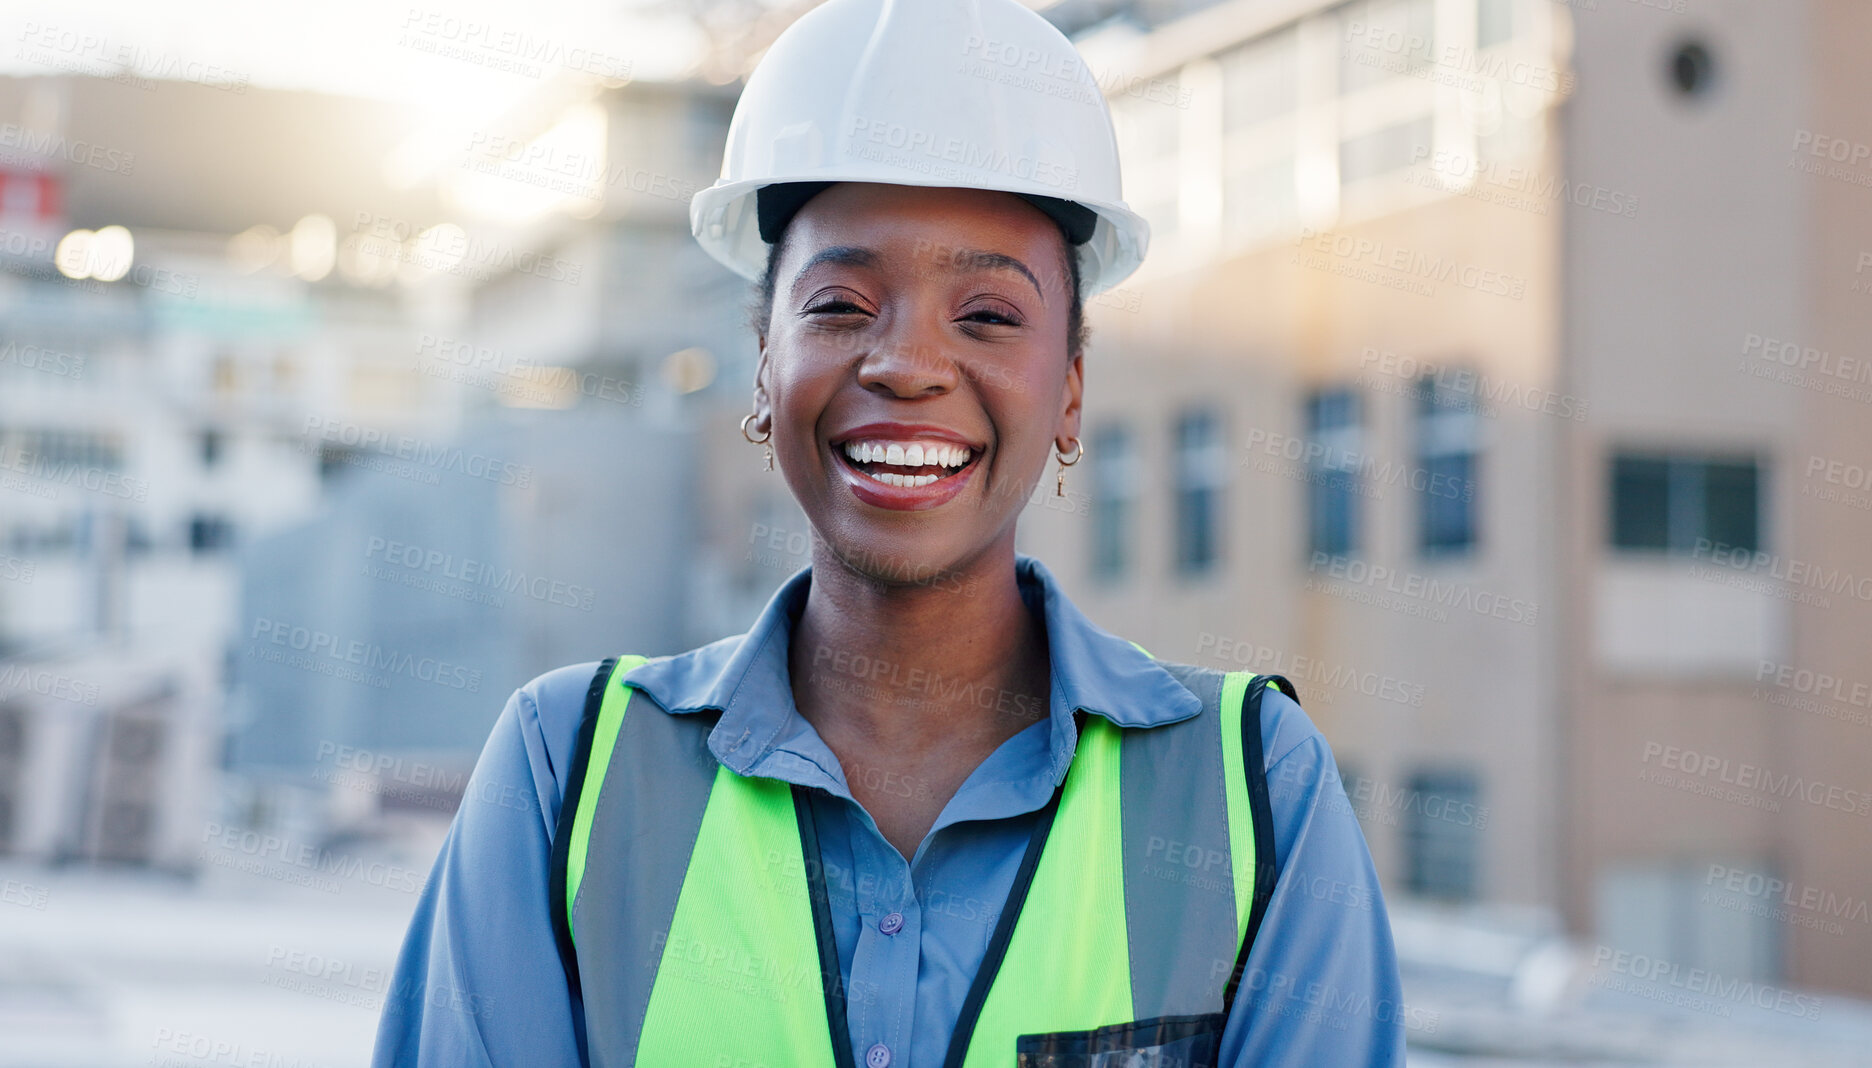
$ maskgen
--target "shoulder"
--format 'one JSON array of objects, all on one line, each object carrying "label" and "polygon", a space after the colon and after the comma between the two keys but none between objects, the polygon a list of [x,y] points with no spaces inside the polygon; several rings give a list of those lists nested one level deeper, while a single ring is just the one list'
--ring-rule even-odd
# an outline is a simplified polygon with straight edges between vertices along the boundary
[{"label": "shoulder", "polygon": [[[1266,767],[1271,771],[1284,761],[1295,760],[1315,765],[1319,761],[1306,759],[1309,752],[1330,753],[1324,737],[1297,701],[1277,689],[1270,688],[1264,691],[1260,706],[1261,735]],[[1228,672],[1215,668],[1172,661],[1157,661],[1160,665],[1203,702],[1205,716],[1219,714],[1221,690]]]},{"label": "shoulder", "polygon": [[510,702],[518,721],[517,726],[527,739],[530,752],[537,746],[547,765],[547,770],[563,792],[566,776],[570,768],[588,692],[601,665],[601,661],[588,661],[559,667],[536,676],[516,690]]}]

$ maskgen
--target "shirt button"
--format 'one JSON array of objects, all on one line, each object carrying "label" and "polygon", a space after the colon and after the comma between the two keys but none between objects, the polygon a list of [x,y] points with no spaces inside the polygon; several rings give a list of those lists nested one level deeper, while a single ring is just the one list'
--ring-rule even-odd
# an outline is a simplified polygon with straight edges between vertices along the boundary
[{"label": "shirt button", "polygon": [[866,1054],[866,1063],[869,1068],[886,1068],[891,1062],[891,1053],[885,1045],[879,1043],[870,1047]]},{"label": "shirt button", "polygon": [[[903,929],[904,918],[900,912],[893,912],[883,917],[879,924],[879,931],[886,935],[894,935]],[[888,1052],[885,1055],[888,1060]]]}]

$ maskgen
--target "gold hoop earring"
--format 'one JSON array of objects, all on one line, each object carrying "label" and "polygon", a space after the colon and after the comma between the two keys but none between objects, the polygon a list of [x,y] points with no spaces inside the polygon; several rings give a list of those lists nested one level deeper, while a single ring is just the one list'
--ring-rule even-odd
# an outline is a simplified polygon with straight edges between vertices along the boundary
[{"label": "gold hoop earring", "polygon": [[1065,460],[1064,455],[1056,449],[1056,457],[1061,466],[1056,487],[1056,496],[1063,497],[1064,491],[1065,472],[1064,468],[1077,463],[1085,455],[1085,449],[1079,438],[1075,436],[1073,440],[1075,447],[1074,459],[1070,461]]},{"label": "gold hoop earring", "polygon": [[763,445],[765,457],[765,470],[772,471],[774,467],[774,454],[771,446],[767,444],[772,436],[771,428],[761,439],[754,439],[749,432],[749,423],[758,417],[758,413],[750,413],[741,423],[741,431],[745,439],[751,443]]}]

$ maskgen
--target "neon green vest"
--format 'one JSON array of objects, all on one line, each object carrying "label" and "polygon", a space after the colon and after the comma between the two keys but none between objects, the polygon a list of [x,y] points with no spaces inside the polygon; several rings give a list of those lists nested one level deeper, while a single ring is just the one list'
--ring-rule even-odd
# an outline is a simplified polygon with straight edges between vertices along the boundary
[{"label": "neon green vest", "polygon": [[[555,838],[550,902],[570,987],[583,1010],[583,1043],[592,1065],[852,1065],[845,999],[806,789],[779,780],[741,775],[719,763],[706,745],[713,714],[673,715],[633,699],[623,675],[645,659],[630,656],[605,661],[592,682]],[[1102,1050],[1150,1051],[1143,1063],[1210,1064],[1274,877],[1259,716],[1260,693],[1269,681],[1294,694],[1285,678],[1164,664],[1205,700],[1203,714],[1178,723],[1131,731],[1086,714],[1068,776],[1044,810],[956,1026],[945,1068],[1086,1064],[1083,1055]]]}]

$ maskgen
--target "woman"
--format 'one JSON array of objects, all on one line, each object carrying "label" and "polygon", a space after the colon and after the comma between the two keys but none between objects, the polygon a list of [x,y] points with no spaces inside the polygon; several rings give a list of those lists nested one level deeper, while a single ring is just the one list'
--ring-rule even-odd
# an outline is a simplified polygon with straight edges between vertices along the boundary
[{"label": "woman", "polygon": [[[1403,1011],[1383,898],[1324,741],[1279,682],[1162,661],[1085,619],[1038,560],[1014,551],[1015,525],[1054,449],[1061,473],[1081,456],[1083,298],[1127,276],[1144,253],[1147,229],[1122,203],[1108,111],[1065,37],[1013,0],[913,4],[834,0],[803,17],[770,48],[736,108],[721,181],[691,204],[695,233],[712,255],[759,282],[759,369],[744,432],[785,479],[815,530],[813,562],[780,587],[748,632],[676,656],[575,665],[544,674],[514,694],[498,722],[417,909],[378,1037],[377,1064],[1006,1065],[1401,1064]],[[1090,95],[1043,92],[970,64],[991,54],[1030,58]],[[916,157],[918,142],[954,162],[938,174]]]}]

